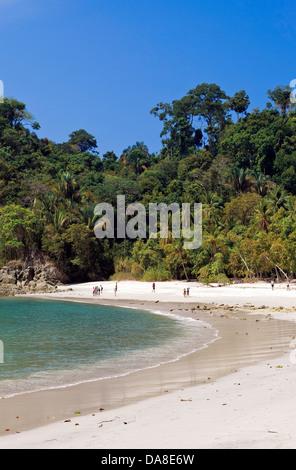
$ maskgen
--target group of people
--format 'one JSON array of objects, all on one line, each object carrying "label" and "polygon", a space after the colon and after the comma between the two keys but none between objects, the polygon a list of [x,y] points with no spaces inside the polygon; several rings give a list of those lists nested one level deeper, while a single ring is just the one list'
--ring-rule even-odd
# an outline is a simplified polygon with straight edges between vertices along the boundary
[{"label": "group of people", "polygon": [[[101,285],[99,286],[97,286],[93,287],[93,296],[97,296],[102,294],[103,292],[103,286]],[[117,281],[114,288],[114,295],[116,296],[117,291],[118,287],[117,286]]]},{"label": "group of people", "polygon": [[190,290],[188,286],[187,290],[185,287],[183,291],[183,296],[185,297],[189,297],[189,290]]},{"label": "group of people", "polygon": [[103,287],[101,284],[99,288],[99,286],[95,286],[93,289],[93,296],[95,296],[100,295],[103,291]]},{"label": "group of people", "polygon": [[[103,292],[103,286],[101,285],[99,286],[97,286],[93,287],[93,296],[97,296],[102,294]],[[188,288],[184,288],[183,295],[185,297],[189,297],[189,286]],[[115,284],[114,291],[114,292],[115,297],[118,289],[117,281]],[[155,282],[153,282],[152,285],[152,292],[155,292]],[[272,287],[273,289],[273,286]]]},{"label": "group of people", "polygon": [[[103,292],[103,286],[101,285],[99,286],[95,286],[93,289],[93,296],[97,296],[102,294]],[[189,287],[183,289],[183,296],[185,297],[189,297],[189,291],[190,291]],[[114,292],[115,297],[118,289],[117,282],[115,283]],[[155,292],[155,282],[153,282],[152,285],[152,292]],[[273,291],[274,289],[274,280],[271,281],[271,287]],[[290,290],[290,284],[288,280],[287,286],[287,290]]]}]

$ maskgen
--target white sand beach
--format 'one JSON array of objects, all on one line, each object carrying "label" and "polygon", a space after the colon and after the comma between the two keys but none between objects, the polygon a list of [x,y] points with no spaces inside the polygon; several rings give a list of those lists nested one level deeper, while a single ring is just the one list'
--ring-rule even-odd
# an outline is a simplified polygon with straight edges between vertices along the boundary
[{"label": "white sand beach", "polygon": [[[285,284],[276,284],[274,291],[267,283],[240,284],[225,286],[203,286],[196,283],[173,282],[156,283],[156,291],[152,292],[152,283],[123,281],[118,283],[116,298],[114,292],[114,281],[73,285],[58,289],[56,293],[40,297],[65,299],[74,301],[112,304],[174,313],[204,320],[218,330],[218,339],[201,350],[177,361],[101,384],[85,384],[56,391],[41,392],[0,400],[1,431],[0,448],[51,449],[164,449],[247,448],[296,448],[295,406],[296,380],[296,365],[294,357],[296,330],[296,285],[292,283],[288,291]],[[94,298],[91,290],[96,284],[103,285],[103,295]],[[190,297],[183,297],[183,287],[190,287]]]}]

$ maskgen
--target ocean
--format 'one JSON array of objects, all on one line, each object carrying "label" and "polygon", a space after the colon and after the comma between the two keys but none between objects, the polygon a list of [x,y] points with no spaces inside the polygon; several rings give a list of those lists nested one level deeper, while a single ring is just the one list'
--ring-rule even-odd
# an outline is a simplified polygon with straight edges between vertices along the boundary
[{"label": "ocean", "polygon": [[3,359],[0,363],[0,397],[7,397],[22,393],[29,393],[34,391],[61,387],[128,374],[134,371],[157,366],[166,362],[176,361],[181,357],[204,347],[216,338],[216,331],[201,321],[179,316],[128,308],[62,301],[16,298],[0,298],[0,340],[3,346]]}]

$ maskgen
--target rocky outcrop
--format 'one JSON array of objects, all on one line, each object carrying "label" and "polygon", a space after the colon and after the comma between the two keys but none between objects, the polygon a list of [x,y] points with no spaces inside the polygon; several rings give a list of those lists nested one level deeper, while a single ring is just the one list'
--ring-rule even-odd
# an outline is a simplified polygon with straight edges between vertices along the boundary
[{"label": "rocky outcrop", "polygon": [[54,292],[59,284],[61,285],[68,281],[58,270],[52,262],[48,261],[33,260],[19,263],[15,261],[7,264],[0,269],[0,295],[5,296],[28,293],[43,293]]}]

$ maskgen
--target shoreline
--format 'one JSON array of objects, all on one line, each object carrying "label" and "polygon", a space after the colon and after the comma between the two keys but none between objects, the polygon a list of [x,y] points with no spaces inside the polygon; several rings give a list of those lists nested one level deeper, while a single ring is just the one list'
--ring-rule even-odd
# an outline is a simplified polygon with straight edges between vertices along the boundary
[{"label": "shoreline", "polygon": [[[113,306],[120,309],[135,310],[139,312],[146,312],[158,316],[163,316],[168,317],[180,323],[184,322],[187,331],[193,324],[193,329],[197,331],[196,341],[200,341],[200,334],[203,328],[209,330],[206,334],[201,336],[201,344],[196,344],[193,347],[192,338],[189,344],[187,343],[186,347],[182,346],[179,339],[174,338],[169,340],[168,345],[162,345],[152,346],[155,358],[153,362],[143,363],[137,367],[132,366],[127,370],[112,374],[104,376],[86,377],[76,381],[71,381],[54,385],[45,385],[40,388],[14,392],[0,395],[0,399],[9,399],[21,395],[23,396],[29,394],[45,392],[49,390],[66,389],[93,382],[99,382],[109,380],[115,380],[118,378],[128,376],[135,373],[157,368],[163,365],[175,362],[200,350],[209,347],[207,346],[218,339],[218,331],[213,328],[210,324],[203,321],[196,320],[193,315],[183,315],[177,310],[172,313],[171,304],[161,307],[161,310],[155,309],[154,305],[146,304],[139,307],[137,302],[120,303],[120,305],[115,301],[107,301],[99,305],[91,299],[79,300],[76,301],[75,298],[70,298],[49,299],[45,298],[39,299],[29,296],[34,300],[41,300],[62,302],[79,303],[86,305],[90,304],[100,307],[107,306],[105,307]],[[167,357],[156,356],[160,348],[165,347],[167,351],[175,346],[177,349]],[[144,349],[137,352],[143,357],[146,350]],[[189,334],[189,330],[183,339],[188,340]],[[129,359],[134,359],[131,355]],[[24,299],[28,299],[27,295]],[[137,354],[136,350],[133,354]]]},{"label": "shoreline", "polygon": [[[197,300],[194,293],[185,299],[175,292],[176,283],[171,283],[170,287],[174,293],[161,292],[151,299],[151,291],[144,295],[135,282],[132,286],[122,281],[118,285],[129,288],[126,296],[119,292],[116,298],[111,290],[112,283],[104,283],[104,292],[111,291],[97,299],[89,296],[89,287],[93,284],[72,286],[73,290],[50,295],[35,294],[29,297],[58,300],[98,303],[175,314],[205,321],[218,331],[219,338],[204,348],[170,363],[162,364],[154,368],[133,372],[127,376],[108,379],[104,379],[104,383],[86,383],[58,389],[36,392],[27,396],[20,395],[0,401],[0,414],[3,425],[10,432],[0,431],[0,448],[16,447],[31,448],[54,448],[58,447],[69,448],[116,448],[121,447],[120,434],[110,447],[105,440],[111,431],[97,427],[94,431],[92,422],[107,421],[114,411],[118,415],[133,409],[141,416],[141,407],[145,408],[150,401],[157,407],[164,407],[180,393],[186,397],[189,392],[200,393],[204,387],[212,387],[216,382],[226,381],[243,371],[247,367],[250,371],[259,366],[266,368],[266,361],[276,361],[290,350],[290,342],[296,332],[296,325],[292,306],[296,305],[296,291],[290,295],[290,307],[276,306],[278,299],[270,299],[270,290],[264,290],[265,296],[260,296],[261,305],[269,299],[264,308],[259,309],[258,299],[253,295],[250,299],[250,292],[254,293],[254,289],[248,290],[249,306],[244,304],[237,295],[233,286],[220,290],[221,299],[228,298],[228,304],[223,305],[211,302],[208,294],[208,302],[202,302],[201,290]],[[80,441],[72,442],[79,434],[83,422],[87,423],[94,436],[98,432],[97,440],[93,439],[91,444],[86,442],[89,436],[80,436]],[[128,437],[123,448],[138,448],[137,442]],[[48,438],[53,432],[57,433],[54,441],[50,442]],[[283,314],[283,319],[273,318],[277,312]],[[160,442],[158,437],[155,448],[160,448]],[[287,304],[287,299],[282,297],[282,304]],[[74,427],[73,423],[78,420],[82,421]],[[178,288],[185,284],[180,281],[177,285]],[[163,286],[166,290],[169,284],[163,282]],[[136,422],[128,428],[137,428]],[[279,307],[288,310],[280,312]],[[171,448],[169,441],[165,447]],[[183,448],[181,440],[178,446]],[[171,442],[175,442],[172,435]]]}]

